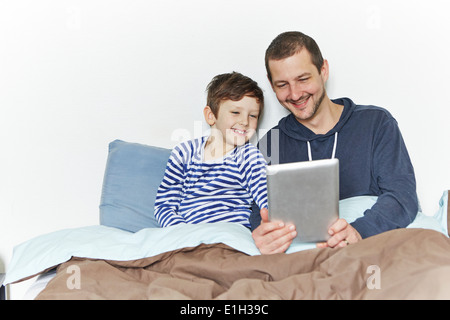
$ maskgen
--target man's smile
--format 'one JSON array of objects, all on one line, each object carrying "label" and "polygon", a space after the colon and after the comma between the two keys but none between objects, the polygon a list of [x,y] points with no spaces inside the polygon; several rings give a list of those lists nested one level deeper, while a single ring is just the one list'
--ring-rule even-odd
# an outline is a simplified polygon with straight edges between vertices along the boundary
[{"label": "man's smile", "polygon": [[311,95],[306,96],[308,97],[301,98],[297,100],[288,100],[288,103],[292,104],[295,108],[299,109],[304,108],[309,101]]}]

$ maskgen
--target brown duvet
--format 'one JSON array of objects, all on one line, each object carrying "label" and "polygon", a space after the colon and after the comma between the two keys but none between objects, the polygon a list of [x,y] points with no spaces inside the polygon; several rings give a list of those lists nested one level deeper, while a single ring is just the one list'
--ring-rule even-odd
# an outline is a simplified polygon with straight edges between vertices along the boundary
[{"label": "brown duvet", "polygon": [[287,299],[450,299],[450,239],[435,231],[422,229],[399,229],[375,236],[341,249],[314,249],[296,253],[261,256],[249,256],[223,244],[202,245],[191,248],[185,248],[142,259],[127,261],[114,261],[85,259],[76,257],[58,266],[57,274],[36,299]]}]

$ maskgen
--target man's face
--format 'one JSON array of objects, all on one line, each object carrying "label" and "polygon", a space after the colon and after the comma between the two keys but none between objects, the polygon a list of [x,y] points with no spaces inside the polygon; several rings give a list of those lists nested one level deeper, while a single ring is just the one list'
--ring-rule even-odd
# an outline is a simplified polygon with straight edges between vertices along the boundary
[{"label": "man's face", "polygon": [[269,60],[269,66],[272,77],[272,87],[280,103],[294,115],[299,122],[307,121],[313,118],[320,106],[325,96],[325,83],[328,78],[328,64],[325,60],[320,75],[315,65],[312,62],[309,52],[304,49],[299,52],[287,58],[280,60]]}]

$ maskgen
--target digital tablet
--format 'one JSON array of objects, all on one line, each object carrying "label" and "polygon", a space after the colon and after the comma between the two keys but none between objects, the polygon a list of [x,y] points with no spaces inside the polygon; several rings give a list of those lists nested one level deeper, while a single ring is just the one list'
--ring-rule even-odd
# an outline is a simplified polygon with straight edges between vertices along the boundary
[{"label": "digital tablet", "polygon": [[297,236],[293,241],[300,242],[319,242],[329,240],[328,228],[339,218],[339,163],[338,159],[326,159],[324,160],[319,160],[273,165],[267,167],[267,184],[269,215],[270,220],[281,220],[286,223],[292,223],[296,226]]}]

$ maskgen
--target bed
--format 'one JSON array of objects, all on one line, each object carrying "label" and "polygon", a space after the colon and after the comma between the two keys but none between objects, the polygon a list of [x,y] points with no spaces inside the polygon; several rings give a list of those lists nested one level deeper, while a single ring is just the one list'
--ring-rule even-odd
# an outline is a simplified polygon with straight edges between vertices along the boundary
[{"label": "bed", "polygon": [[[28,297],[40,300],[59,299],[193,299],[197,300],[310,299],[450,299],[450,255],[448,191],[444,191],[440,199],[438,210],[431,216],[419,212],[416,218],[407,228],[389,231],[341,249],[320,249],[309,243],[293,243],[286,253],[261,256],[253,241],[250,230],[240,225],[229,223],[194,225],[179,225],[161,229],[153,215],[153,203],[157,188],[162,178],[170,150],[117,140],[110,143],[100,205],[100,225],[60,230],[31,239],[15,247],[5,280],[8,285],[35,277],[38,279]],[[371,207],[377,199],[372,196],[361,196],[340,201],[340,216],[350,222],[363,215],[364,210]]]}]

